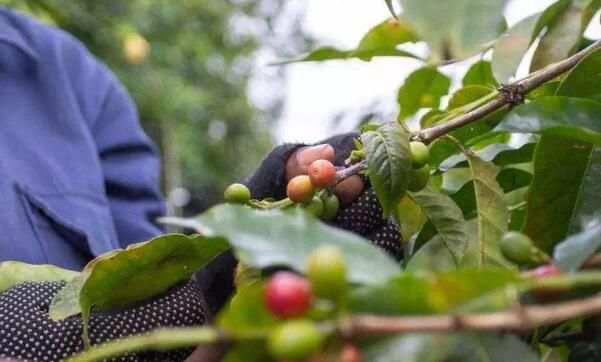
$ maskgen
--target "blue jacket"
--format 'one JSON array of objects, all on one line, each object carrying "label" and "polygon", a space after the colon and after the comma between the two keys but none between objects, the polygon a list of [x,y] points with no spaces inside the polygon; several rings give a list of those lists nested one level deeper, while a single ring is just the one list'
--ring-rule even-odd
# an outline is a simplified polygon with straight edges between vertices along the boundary
[{"label": "blue jacket", "polygon": [[154,220],[164,212],[159,188],[159,160],[155,148],[140,126],[135,108],[126,91],[110,71],[96,59],[73,37],[55,28],[41,24],[0,6],[0,261],[15,260],[31,263],[49,263],[72,269],[79,269],[94,256],[136,242],[147,240],[161,232]]}]

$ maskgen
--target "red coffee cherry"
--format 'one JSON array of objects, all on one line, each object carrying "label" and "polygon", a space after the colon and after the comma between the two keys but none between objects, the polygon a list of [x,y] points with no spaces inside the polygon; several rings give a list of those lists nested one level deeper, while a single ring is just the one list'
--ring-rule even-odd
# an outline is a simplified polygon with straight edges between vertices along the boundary
[{"label": "red coffee cherry", "polygon": [[302,316],[307,312],[311,305],[312,299],[312,295],[310,283],[302,277],[290,272],[277,272],[268,282],[265,289],[265,301],[267,309],[279,318],[293,318]]},{"label": "red coffee cherry", "polygon": [[292,201],[297,202],[306,202],[312,199],[315,192],[315,188],[312,183],[308,175],[300,175],[293,178],[288,182],[287,187],[287,195]]},{"label": "red coffee cherry", "polygon": [[[537,268],[533,270],[531,274],[533,278],[540,279],[548,277],[559,276],[563,274],[563,272],[557,265],[553,264],[547,264]],[[563,290],[562,288],[542,287],[544,288],[538,288],[533,291],[534,296],[541,301],[547,301],[557,299],[560,295]]]},{"label": "red coffee cherry", "polygon": [[321,159],[316,161],[312,162],[308,168],[308,174],[313,185],[318,188],[330,188],[334,186],[336,182],[336,170],[333,164],[326,160]]},{"label": "red coffee cherry", "polygon": [[558,276],[563,274],[563,272],[557,265],[553,264],[548,264],[541,266],[533,270],[532,275],[535,278],[542,278],[552,276]]}]

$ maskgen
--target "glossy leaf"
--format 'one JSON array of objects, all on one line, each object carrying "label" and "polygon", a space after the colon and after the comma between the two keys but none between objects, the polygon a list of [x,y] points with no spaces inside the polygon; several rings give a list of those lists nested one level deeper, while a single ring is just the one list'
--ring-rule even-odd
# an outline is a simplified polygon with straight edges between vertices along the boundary
[{"label": "glossy leaf", "polygon": [[408,133],[397,123],[388,123],[383,125],[376,130],[367,132],[362,135],[362,141],[366,155],[366,159],[368,164],[369,178],[378,199],[384,211],[385,216],[390,216],[404,195],[408,185],[408,173],[412,167],[412,160],[409,148]]},{"label": "glossy leaf", "polygon": [[[409,193],[409,195],[419,206],[428,219],[434,230],[440,235],[441,241],[454,261],[455,265],[459,265],[464,254],[467,244],[467,234],[465,222],[461,211],[453,201],[447,196],[428,187],[423,190],[418,192]],[[416,245],[414,252],[418,250],[421,245]]]},{"label": "glossy leaf", "polygon": [[531,72],[541,69],[546,66],[564,59],[576,51],[588,21],[584,16],[584,2],[576,1],[571,3],[564,10],[560,12],[554,21],[548,24],[547,30],[541,39],[539,44],[535,50],[530,68]]},{"label": "glossy leaf", "polygon": [[514,108],[494,130],[499,131],[504,131],[516,133],[536,133],[549,134],[570,137],[583,141],[593,143],[601,143],[601,123],[597,120],[601,112],[601,104],[590,100],[570,97],[542,97],[531,102]]},{"label": "glossy leaf", "polygon": [[288,212],[277,210],[257,210],[238,205],[219,205],[196,217],[187,219],[172,218],[164,219],[166,223],[194,229],[204,234],[225,237],[234,248],[237,256],[244,264],[260,268],[277,267],[288,267],[301,272],[305,270],[305,259],[318,247],[325,244],[336,246],[340,248],[348,265],[354,265],[349,270],[349,281],[368,284],[381,282],[398,273],[400,269],[396,262],[381,250],[365,239],[353,233],[329,226],[316,220],[300,210],[295,209]]},{"label": "glossy leaf", "polygon": [[499,85],[493,74],[491,65],[491,61],[480,60],[472,65],[468,70],[463,78],[463,86],[475,85],[479,85],[491,87],[495,87]]},{"label": "glossy leaf", "polygon": [[588,223],[590,224],[580,232],[572,235],[557,245],[554,251],[554,259],[558,266],[564,271],[575,272],[583,265],[586,260],[601,248],[601,220],[598,218]]},{"label": "glossy leaf", "polygon": [[447,94],[450,86],[450,79],[446,76],[435,69],[426,67],[417,70],[408,76],[398,92],[397,100],[400,106],[400,111],[399,118],[403,119],[414,114],[421,108],[436,108],[439,106],[441,97]]},{"label": "glossy leaf", "polygon": [[499,170],[494,164],[482,160],[469,150],[463,149],[469,163],[473,178],[478,219],[478,245],[477,249],[478,259],[478,266],[483,267],[489,263],[489,259],[495,260],[496,264],[508,265],[501,255],[499,246],[500,240],[503,235],[508,229],[508,210],[504,200],[504,193],[496,179]]},{"label": "glossy leaf", "polygon": [[459,89],[454,93],[449,101],[448,110],[452,110],[476,101],[492,92],[491,88],[481,85],[469,85]]},{"label": "glossy leaf", "polygon": [[522,20],[509,29],[496,43],[494,47],[492,59],[492,70],[495,76],[499,81],[504,82],[508,81],[515,73],[523,58],[526,52],[532,43],[534,30],[541,14],[534,14]]},{"label": "glossy leaf", "polygon": [[14,261],[6,261],[4,262],[0,262],[0,292],[17,285],[27,282],[45,282],[68,281],[78,276],[78,272],[73,271],[50,265],[35,265]]},{"label": "glossy leaf", "polygon": [[[512,164],[531,162],[536,143],[528,142],[516,148],[505,144],[493,144],[479,151],[474,152],[481,159],[488,162],[492,162],[496,165],[501,166]],[[469,166],[466,158],[464,154],[460,154],[451,157],[441,163],[438,169],[442,172],[445,172],[453,168],[465,167]]]},{"label": "glossy leaf", "polygon": [[75,314],[89,312],[91,308],[103,310],[126,305],[149,298],[163,292],[179,282],[185,280],[215,257],[228,249],[227,243],[221,238],[213,238],[196,235],[191,237],[179,234],[170,234],[155,238],[147,242],[134,244],[125,249],[116,250],[98,257],[88,264],[77,278],[71,280],[54,298],[50,306],[50,316],[54,319],[63,319]]},{"label": "glossy leaf", "polygon": [[527,202],[525,226],[524,224],[523,231],[530,236],[538,247],[546,251],[551,251],[555,244],[566,237],[569,230],[573,211],[576,207],[582,183],[591,154],[592,146],[593,145],[566,137],[554,136],[543,136],[539,142],[535,153],[534,176]]},{"label": "glossy leaf", "polygon": [[351,50],[343,50],[332,47],[322,47],[315,50],[302,58],[276,63],[277,64],[285,64],[298,62],[336,60],[357,58],[366,61],[370,61],[373,57],[388,56],[419,58],[413,54],[403,50],[397,49],[397,45],[418,40],[414,32],[406,21],[401,17],[396,19],[392,18],[388,19],[369,30],[361,40],[357,47]]},{"label": "glossy leaf", "polygon": [[414,273],[406,272],[381,285],[367,286],[353,291],[350,296],[349,307],[352,312],[390,315],[424,314],[448,312],[468,301],[505,286],[518,280],[518,276],[515,272],[501,268],[489,268],[483,269],[465,268],[443,273],[434,273],[423,271]]},{"label": "glossy leaf", "polygon": [[601,49],[597,49],[580,61],[576,66],[560,84],[556,92],[559,95],[563,95],[573,97],[588,98],[594,100],[601,101]]},{"label": "glossy leaf", "polygon": [[488,43],[494,40],[504,29],[506,25],[503,16],[504,0],[491,0],[487,1],[475,0],[437,1],[410,0],[400,0],[404,12],[422,38],[426,41],[434,54],[440,59],[468,56],[481,49]]}]

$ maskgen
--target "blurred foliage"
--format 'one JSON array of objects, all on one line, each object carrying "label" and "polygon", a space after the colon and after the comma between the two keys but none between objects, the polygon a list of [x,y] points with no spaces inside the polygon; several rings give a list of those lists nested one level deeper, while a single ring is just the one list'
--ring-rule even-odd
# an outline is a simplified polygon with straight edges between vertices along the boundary
[{"label": "blurred foliage", "polygon": [[227,184],[248,176],[272,145],[270,128],[278,114],[282,101],[282,68],[261,69],[262,82],[271,85],[258,102],[253,102],[247,93],[255,68],[263,65],[255,61],[258,56],[273,53],[278,57],[302,52],[307,45],[300,28],[297,8],[288,12],[286,1],[278,0],[189,0],[175,2],[164,0],[99,1],[35,0],[30,1],[0,0],[1,4],[32,14],[46,22],[57,25],[83,42],[89,50],[109,66],[131,93],[138,107],[143,125],[162,151],[166,189],[182,186],[190,190],[195,201],[192,213],[221,200],[222,191]]}]

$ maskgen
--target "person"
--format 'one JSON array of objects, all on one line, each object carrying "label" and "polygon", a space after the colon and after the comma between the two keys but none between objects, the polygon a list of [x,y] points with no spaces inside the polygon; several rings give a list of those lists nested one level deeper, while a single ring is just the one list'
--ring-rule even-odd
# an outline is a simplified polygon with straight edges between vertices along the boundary
[{"label": "person", "polygon": [[[3,207],[0,221],[4,236],[0,240],[0,261],[16,260],[33,264],[51,264],[78,271],[94,257],[109,251],[151,238],[164,232],[155,221],[164,211],[159,185],[160,166],[157,151],[140,126],[135,107],[126,91],[110,71],[70,35],[0,6],[0,110],[4,128],[0,135],[0,197]],[[93,313],[89,324],[91,343],[96,344],[161,327],[205,324],[233,293],[233,270],[237,260],[227,252],[197,274],[195,280],[187,281],[154,298],[116,310]],[[49,319],[48,306],[53,296],[63,286],[63,282],[22,283],[0,292],[0,358],[16,358],[29,361],[57,361],[83,349],[81,317],[75,316],[59,322]],[[318,145],[289,144],[276,147],[246,182],[255,198],[284,198],[287,179],[306,172],[308,164],[316,159],[328,159],[341,166],[353,147],[354,133],[331,138]],[[361,234],[374,242],[396,258],[400,258],[399,228],[390,220],[382,217],[381,209],[368,182],[359,176],[354,176],[336,186],[335,192],[342,201],[342,206],[332,225]],[[163,353],[140,353],[119,357],[116,361],[183,361],[204,360],[203,351],[185,349]]]}]

